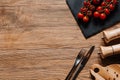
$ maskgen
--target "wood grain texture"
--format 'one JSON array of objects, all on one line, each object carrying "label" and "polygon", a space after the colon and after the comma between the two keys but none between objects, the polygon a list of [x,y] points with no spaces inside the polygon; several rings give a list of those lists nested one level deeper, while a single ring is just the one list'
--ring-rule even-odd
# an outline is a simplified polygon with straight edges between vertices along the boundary
[{"label": "wood grain texture", "polygon": [[[99,46],[104,44],[101,38],[102,38],[102,33],[100,33],[86,40],[80,30],[71,13],[66,4],[65,0],[0,0],[0,80],[64,80],[71,68],[77,55],[81,48],[88,48],[90,44],[91,45],[95,45],[97,47],[96,48],[92,56],[87,64],[83,70],[78,76],[78,80],[90,80],[89,67],[94,63],[101,63],[101,61],[98,54],[99,50]],[[120,27],[120,24],[116,24],[112,29],[115,28]]]}]

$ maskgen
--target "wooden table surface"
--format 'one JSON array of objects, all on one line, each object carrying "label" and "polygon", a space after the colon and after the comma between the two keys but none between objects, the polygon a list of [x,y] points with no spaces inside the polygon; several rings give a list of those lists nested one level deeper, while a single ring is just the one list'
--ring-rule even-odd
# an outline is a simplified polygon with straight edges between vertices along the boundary
[{"label": "wooden table surface", "polygon": [[[66,4],[65,0],[0,0],[0,80],[64,80],[71,68],[78,53],[81,49],[82,48],[89,48],[89,45],[94,45],[97,47],[96,48],[90,59],[87,64],[79,75],[77,80],[91,80],[90,78],[89,69],[92,64],[97,63],[102,63],[100,58],[98,54],[99,50],[99,46],[104,44],[101,38],[102,38],[102,33],[100,33],[86,40],[81,32],[70,11],[67,5]],[[120,27],[120,24],[116,24],[114,27],[108,29],[110,29]]]}]

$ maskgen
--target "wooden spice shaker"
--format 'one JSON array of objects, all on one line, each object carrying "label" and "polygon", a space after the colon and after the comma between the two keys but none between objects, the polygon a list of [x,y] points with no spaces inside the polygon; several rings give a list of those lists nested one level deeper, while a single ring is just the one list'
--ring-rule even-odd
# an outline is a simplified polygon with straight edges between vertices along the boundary
[{"label": "wooden spice shaker", "polygon": [[102,58],[103,58],[117,54],[120,54],[120,44],[116,44],[118,45],[106,46],[101,46],[100,45],[101,53]]},{"label": "wooden spice shaker", "polygon": [[113,30],[107,31],[103,31],[103,35],[105,37],[103,38],[106,43],[108,43],[113,40],[119,38],[120,38],[120,28],[118,28]]}]

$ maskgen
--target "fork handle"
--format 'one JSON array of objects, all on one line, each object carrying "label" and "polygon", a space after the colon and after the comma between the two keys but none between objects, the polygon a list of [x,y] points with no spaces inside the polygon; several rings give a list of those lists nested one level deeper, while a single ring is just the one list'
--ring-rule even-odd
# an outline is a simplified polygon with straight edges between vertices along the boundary
[{"label": "fork handle", "polygon": [[67,76],[65,80],[71,80],[71,78],[76,69],[77,65],[76,67],[75,64],[74,65]]}]

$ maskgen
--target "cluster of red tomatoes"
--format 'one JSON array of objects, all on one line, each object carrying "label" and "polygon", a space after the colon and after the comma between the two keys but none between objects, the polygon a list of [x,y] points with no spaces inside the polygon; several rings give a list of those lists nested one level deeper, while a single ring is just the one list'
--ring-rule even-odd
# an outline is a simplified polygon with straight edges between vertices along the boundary
[{"label": "cluster of red tomatoes", "polygon": [[102,20],[105,20],[107,16],[108,15],[112,12],[110,11],[113,11],[118,3],[118,0],[103,0],[105,1],[99,0],[93,0],[89,1],[91,0],[86,0],[85,2],[84,0],[84,5],[81,9],[80,7],[80,11],[77,16],[78,16],[78,19],[80,19],[84,22],[88,22],[90,17],[94,16],[92,17],[97,18],[98,18]]}]

